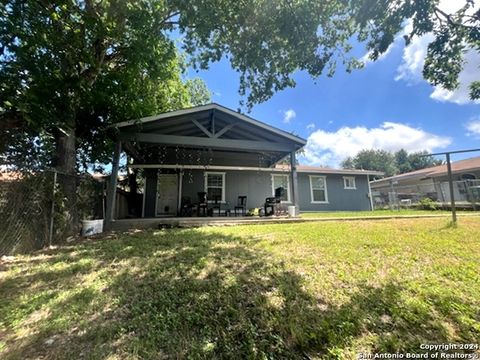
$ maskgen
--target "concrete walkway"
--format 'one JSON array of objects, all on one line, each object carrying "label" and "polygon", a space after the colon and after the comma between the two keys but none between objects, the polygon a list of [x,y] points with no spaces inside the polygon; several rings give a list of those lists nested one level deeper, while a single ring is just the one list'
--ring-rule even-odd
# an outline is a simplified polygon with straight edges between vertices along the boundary
[{"label": "concrete walkway", "polygon": [[[157,218],[125,219],[117,220],[113,222],[112,230],[123,231],[133,229],[144,229],[164,227],[182,227],[221,226],[227,226],[242,225],[296,223],[338,221],[362,221],[379,220],[402,219],[442,218],[448,218],[452,215],[444,213],[444,214],[395,215],[375,216],[341,217],[317,217],[313,218],[291,217],[191,217],[179,217]],[[480,213],[466,214],[457,214],[458,218],[467,217],[480,217]]]}]

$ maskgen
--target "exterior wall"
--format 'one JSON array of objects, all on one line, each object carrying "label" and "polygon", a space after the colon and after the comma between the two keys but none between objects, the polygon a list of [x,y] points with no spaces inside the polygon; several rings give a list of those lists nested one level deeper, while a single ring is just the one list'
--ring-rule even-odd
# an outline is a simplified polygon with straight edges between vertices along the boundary
[{"label": "exterior wall", "polygon": [[[355,181],[356,189],[344,189],[344,175],[337,174],[299,173],[298,178],[299,194],[300,192],[299,201],[300,211],[366,211],[371,210],[371,205],[369,195],[368,180],[368,176],[364,175],[350,175],[355,177]],[[315,203],[311,203],[311,196],[309,175],[317,176],[325,175],[326,179],[328,199],[328,203],[323,204]]]},{"label": "exterior wall", "polygon": [[[356,189],[344,189],[343,175],[338,174],[298,173],[299,203],[300,211],[366,211],[371,210],[368,185],[368,177],[364,175],[355,175]],[[262,207],[266,197],[272,197],[272,173],[261,171],[211,171],[215,172],[225,172],[225,197],[226,203],[222,205],[222,209],[232,209],[237,203],[238,196],[247,195],[247,208]],[[182,185],[182,197],[189,197],[193,203],[197,202],[197,193],[204,191],[204,170],[184,170]],[[156,170],[146,172],[146,184],[145,217],[155,217],[155,209],[157,176]],[[326,176],[328,203],[312,203],[309,175],[318,176]],[[290,173],[283,173],[289,176],[291,192],[291,182]],[[282,174],[276,172],[273,174]]]},{"label": "exterior wall", "polygon": [[[247,208],[259,207],[263,205],[266,197],[272,196],[271,173],[261,171],[257,172],[251,171],[211,171],[214,172],[225,172],[225,199],[226,203],[223,207],[232,209],[237,204],[238,196],[247,195]],[[182,197],[189,196],[192,202],[197,202],[197,193],[204,191],[204,170],[185,170],[183,175],[182,192]]]},{"label": "exterior wall", "polygon": [[[343,211],[371,210],[369,195],[368,182],[368,177],[364,175],[355,175],[356,189],[344,189],[343,175],[331,174],[308,174],[303,172],[298,174],[299,201],[300,211]],[[220,172],[225,172],[225,199],[227,203],[222,207],[231,209],[236,205],[238,196],[247,195],[247,208],[259,207],[263,206],[266,197],[272,196],[272,173],[261,171],[217,171]],[[182,196],[189,196],[193,203],[197,201],[197,192],[204,191],[204,170],[185,170],[184,173],[182,187]],[[311,203],[311,192],[309,175],[325,175],[327,184],[328,203],[324,204]],[[290,191],[292,186],[290,178]],[[290,173],[283,173],[288,175],[290,177]],[[277,172],[273,174],[281,174]]]}]

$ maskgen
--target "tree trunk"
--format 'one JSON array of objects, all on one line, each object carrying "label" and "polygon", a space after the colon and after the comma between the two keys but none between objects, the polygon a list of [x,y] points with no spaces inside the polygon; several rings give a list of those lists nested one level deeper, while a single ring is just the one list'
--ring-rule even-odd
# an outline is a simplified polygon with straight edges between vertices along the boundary
[{"label": "tree trunk", "polygon": [[62,228],[63,238],[77,234],[79,222],[78,220],[77,199],[76,168],[76,141],[75,128],[63,130],[58,130],[55,137],[56,143],[56,151],[54,165],[58,173],[58,182],[61,193],[65,201],[62,213],[63,217],[62,222]]}]

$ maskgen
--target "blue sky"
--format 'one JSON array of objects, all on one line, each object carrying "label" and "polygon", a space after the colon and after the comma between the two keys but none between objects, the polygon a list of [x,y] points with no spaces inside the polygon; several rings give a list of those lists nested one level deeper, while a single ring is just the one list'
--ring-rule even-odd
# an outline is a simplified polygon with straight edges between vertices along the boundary
[{"label": "blue sky", "polygon": [[[393,151],[404,147],[407,151],[427,150],[432,152],[473,148],[480,148],[480,105],[468,100],[467,82],[477,80],[479,55],[474,53],[466,54],[467,65],[460,77],[463,85],[453,93],[431,86],[422,79],[423,56],[429,40],[428,36],[423,38],[416,38],[408,48],[404,47],[401,38],[397,40],[382,59],[376,62],[369,62],[364,69],[349,74],[339,69],[332,79],[325,76],[315,80],[303,73],[295,73],[296,87],[279,92],[269,100],[254,107],[249,115],[259,120],[288,131],[292,131],[308,140],[305,154],[300,162],[314,165],[337,166],[345,156],[352,155],[364,148],[380,148]],[[204,80],[213,94],[213,101],[234,109],[239,108],[238,73],[232,70],[228,61],[224,60],[211,65],[210,69],[197,73],[191,72],[189,76],[198,76]],[[463,155],[454,155],[453,160],[480,155],[479,152]]]}]

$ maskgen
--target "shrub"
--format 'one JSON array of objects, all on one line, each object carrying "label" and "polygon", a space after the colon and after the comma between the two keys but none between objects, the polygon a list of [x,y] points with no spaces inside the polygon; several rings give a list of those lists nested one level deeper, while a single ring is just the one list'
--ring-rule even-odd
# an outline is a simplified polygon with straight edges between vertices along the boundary
[{"label": "shrub", "polygon": [[436,202],[429,198],[424,198],[420,200],[418,204],[419,209],[425,210],[429,210],[433,211],[438,210],[438,206]]}]

